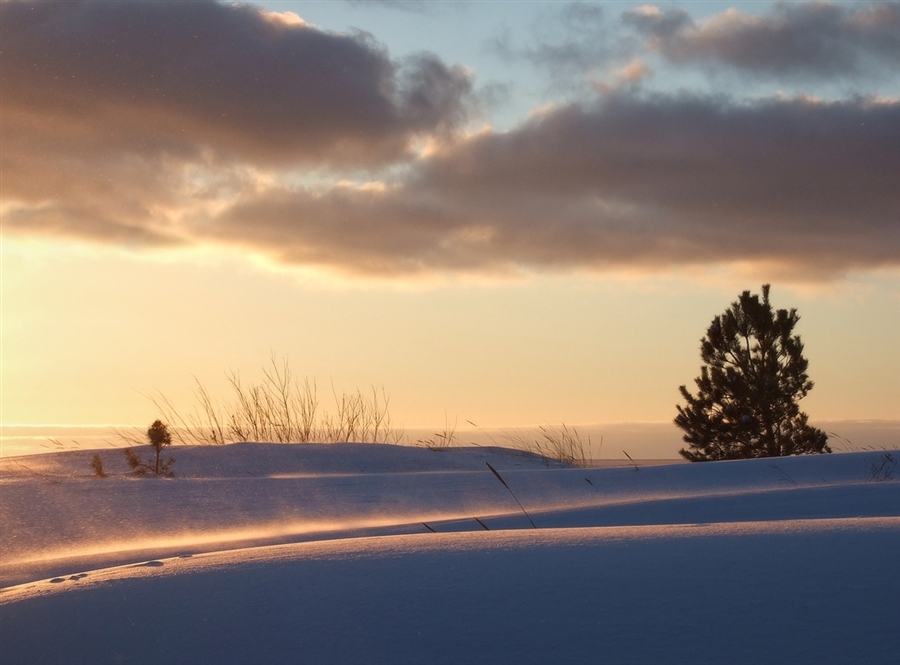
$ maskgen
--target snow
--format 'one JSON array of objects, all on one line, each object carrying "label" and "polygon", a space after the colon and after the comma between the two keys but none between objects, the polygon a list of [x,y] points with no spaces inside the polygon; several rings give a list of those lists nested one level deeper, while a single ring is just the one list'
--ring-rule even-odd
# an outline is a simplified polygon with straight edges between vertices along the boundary
[{"label": "snow", "polygon": [[[503,448],[428,449],[364,444],[238,444],[218,447],[174,448],[175,479],[129,477],[119,451],[101,451],[109,478],[94,478],[89,465],[95,451],[73,451],[0,460],[0,662],[12,663],[483,663],[900,663],[900,452],[887,451],[728,462],[576,469]],[[516,497],[491,473],[487,462],[499,472]]]}]

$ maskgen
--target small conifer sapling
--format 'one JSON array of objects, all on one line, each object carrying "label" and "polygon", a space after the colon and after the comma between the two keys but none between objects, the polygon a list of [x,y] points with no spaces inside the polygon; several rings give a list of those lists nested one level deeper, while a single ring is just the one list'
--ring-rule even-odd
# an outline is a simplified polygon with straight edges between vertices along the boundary
[{"label": "small conifer sapling", "polygon": [[159,420],[155,420],[147,432],[148,440],[155,454],[155,459],[146,461],[140,459],[137,454],[132,448],[128,448],[123,451],[129,466],[137,475],[143,475],[149,472],[158,476],[173,477],[175,472],[171,468],[175,461],[174,456],[164,460],[160,458],[164,447],[171,445],[171,435],[166,424]]},{"label": "small conifer sapling", "polygon": [[[160,475],[160,456],[163,448],[167,446],[171,445],[171,436],[166,425],[159,420],[155,420],[152,424],[147,433],[151,445],[155,452],[155,460],[154,473]],[[167,462],[163,462],[163,466],[167,467]]]}]

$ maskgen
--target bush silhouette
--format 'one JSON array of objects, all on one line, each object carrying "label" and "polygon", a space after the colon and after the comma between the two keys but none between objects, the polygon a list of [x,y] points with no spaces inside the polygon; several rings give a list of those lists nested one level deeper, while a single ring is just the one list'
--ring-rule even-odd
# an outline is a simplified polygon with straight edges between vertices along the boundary
[{"label": "bush silhouette", "polygon": [[679,389],[687,404],[679,406],[674,423],[685,432],[683,438],[690,448],[679,451],[682,456],[693,461],[783,456],[796,454],[831,452],[824,432],[807,424],[807,415],[799,410],[798,402],[814,387],[807,374],[808,362],[804,357],[800,337],[792,334],[799,317],[796,310],[773,310],[769,300],[770,285],[762,286],[762,299],[746,290],[722,315],[714,318],[701,342],[701,355],[704,365],[696,382],[699,391],[695,397],[683,385]]}]

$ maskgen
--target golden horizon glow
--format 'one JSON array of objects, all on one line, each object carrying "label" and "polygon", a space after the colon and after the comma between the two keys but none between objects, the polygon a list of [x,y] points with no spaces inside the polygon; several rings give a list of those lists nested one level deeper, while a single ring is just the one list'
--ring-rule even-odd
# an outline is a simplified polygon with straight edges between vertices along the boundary
[{"label": "golden horizon glow", "polygon": [[[272,352],[290,359],[295,374],[315,379],[323,392],[380,386],[390,395],[393,420],[427,427],[442,424],[445,412],[486,426],[509,427],[561,422],[668,421],[678,399],[677,385],[691,383],[699,370],[698,341],[712,317],[724,310],[742,289],[759,290],[757,284],[722,276],[702,288],[698,276],[609,278],[542,276],[520,282],[459,284],[417,289],[307,285],[245,263],[216,258],[199,262],[114,252],[7,242],[3,246],[3,420],[18,423],[144,422],[153,407],[143,395],[160,391],[183,409],[194,408],[194,375],[223,399],[230,392],[224,374],[233,369],[250,378],[257,375]],[[776,307],[797,307],[812,379],[818,384],[801,406],[815,419],[894,419],[898,417],[898,288],[890,270],[885,275],[858,276],[833,285],[772,286]]]}]

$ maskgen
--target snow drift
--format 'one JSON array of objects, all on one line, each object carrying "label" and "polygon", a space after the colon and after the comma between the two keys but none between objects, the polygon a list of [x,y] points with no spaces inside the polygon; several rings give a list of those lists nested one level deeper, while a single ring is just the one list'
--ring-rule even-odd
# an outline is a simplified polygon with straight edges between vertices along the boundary
[{"label": "snow drift", "polygon": [[[895,663],[900,656],[900,485],[896,451],[697,464],[579,469],[498,447],[433,450],[375,445],[239,444],[214,448],[174,448],[176,479],[130,478],[108,453],[109,479],[90,476],[90,450],[0,460],[0,556],[0,657],[4,664],[70,662],[548,663],[563,662]],[[510,491],[489,471],[486,461],[502,475]]]}]

